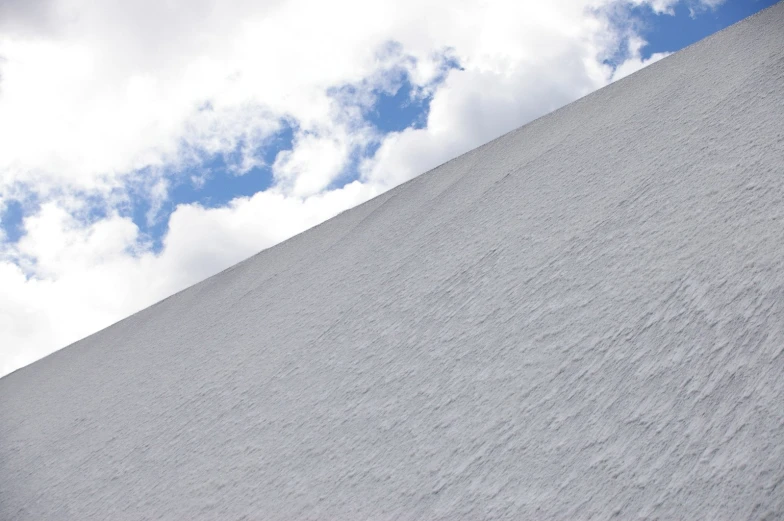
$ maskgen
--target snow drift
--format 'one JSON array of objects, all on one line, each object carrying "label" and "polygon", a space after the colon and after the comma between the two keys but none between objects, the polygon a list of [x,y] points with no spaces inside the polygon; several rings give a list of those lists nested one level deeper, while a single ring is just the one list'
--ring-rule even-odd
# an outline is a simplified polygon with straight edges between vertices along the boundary
[{"label": "snow drift", "polygon": [[784,514],[784,6],[779,4],[675,55],[477,149],[0,380],[0,519],[573,519],[596,518],[774,519]]}]

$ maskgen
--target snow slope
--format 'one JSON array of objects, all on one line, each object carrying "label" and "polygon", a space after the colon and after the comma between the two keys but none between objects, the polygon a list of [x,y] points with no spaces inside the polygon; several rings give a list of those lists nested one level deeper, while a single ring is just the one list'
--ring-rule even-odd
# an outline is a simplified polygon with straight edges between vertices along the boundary
[{"label": "snow slope", "polygon": [[604,89],[475,150],[0,380],[0,519],[412,519],[782,519],[784,509],[784,2]]}]

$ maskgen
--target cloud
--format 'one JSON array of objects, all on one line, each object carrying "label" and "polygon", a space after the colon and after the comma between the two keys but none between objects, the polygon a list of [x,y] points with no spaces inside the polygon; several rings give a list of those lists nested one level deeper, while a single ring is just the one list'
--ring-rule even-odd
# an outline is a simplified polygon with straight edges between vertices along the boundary
[{"label": "cloud", "polygon": [[645,60],[641,56],[641,50],[646,44],[645,40],[634,36],[628,39],[627,52],[628,56],[627,59],[617,66],[612,74],[611,81],[616,81],[636,72],[641,69],[668,56],[673,53],[655,53]]},{"label": "cloud", "polygon": [[280,152],[277,156],[272,169],[276,180],[278,189],[297,196],[308,196],[317,194],[329,186],[332,181],[340,175],[347,163],[351,152],[367,139],[359,132],[355,137],[345,131],[339,133],[333,131],[324,136],[311,133],[301,134],[294,141],[292,149]]},{"label": "cloud", "polygon": [[[30,362],[445,161],[653,61],[640,59],[641,39],[629,44],[627,61],[614,70],[603,62],[629,39],[629,32],[601,14],[621,0],[485,1],[475,0],[403,0],[395,3],[352,0],[190,1],[53,0],[4,3],[0,10],[0,212],[10,199],[26,202],[20,241],[0,240],[0,375]],[[274,185],[250,197],[239,197],[220,207],[171,203],[170,190],[188,179],[205,180],[208,158],[223,157],[230,175],[242,175],[259,166],[270,167]],[[405,81],[414,97],[430,101],[424,126],[384,134],[367,119],[381,93],[394,93]],[[292,129],[292,145],[271,158],[266,155],[276,136],[285,128]],[[142,195],[148,208],[144,222],[133,222],[128,201]],[[166,226],[157,249],[139,226],[162,221]],[[646,3],[664,12],[675,2],[654,0]]]}]

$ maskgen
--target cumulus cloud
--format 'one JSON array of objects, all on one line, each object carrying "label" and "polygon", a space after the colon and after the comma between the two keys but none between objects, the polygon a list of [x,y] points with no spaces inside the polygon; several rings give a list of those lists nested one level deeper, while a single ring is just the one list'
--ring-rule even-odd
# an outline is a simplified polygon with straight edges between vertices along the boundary
[{"label": "cumulus cloud", "polygon": [[[326,136],[320,136],[312,133],[300,135],[296,138],[292,149],[279,152],[272,168],[279,189],[296,196],[308,196],[316,194],[327,188],[332,181],[340,174],[347,163],[350,153],[357,145],[351,142],[357,140],[346,132],[331,132]],[[360,133],[359,140],[363,140]]]},{"label": "cumulus cloud", "polygon": [[[478,145],[577,98],[661,57],[640,59],[642,40],[601,13],[627,0],[480,1],[476,0],[373,2],[355,0],[197,1],[40,0],[3,2],[0,11],[0,212],[12,199],[24,203],[21,240],[0,239],[0,375],[35,360],[258,251],[276,243]],[[271,169],[274,184],[265,190],[212,209],[195,203],[178,205],[165,215],[170,189],[186,177],[202,181],[207,175],[204,158],[223,156],[230,175],[243,175],[261,165]],[[368,120],[379,95],[394,93],[404,80],[414,97],[430,101],[424,125],[385,134]],[[126,210],[133,193],[147,198],[147,224],[164,219],[167,229],[157,249]],[[270,160],[263,153],[285,127],[293,130],[291,146]],[[614,70],[604,60],[625,45],[628,59]],[[666,13],[675,0],[632,0]],[[717,0],[702,0],[701,6],[715,6]]]}]

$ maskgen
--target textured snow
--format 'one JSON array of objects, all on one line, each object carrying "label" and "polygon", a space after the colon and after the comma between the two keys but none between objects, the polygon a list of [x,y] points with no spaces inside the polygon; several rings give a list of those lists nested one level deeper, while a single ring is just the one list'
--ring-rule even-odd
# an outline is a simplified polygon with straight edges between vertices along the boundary
[{"label": "textured snow", "polygon": [[581,100],[483,146],[32,365],[0,379],[0,519],[588,519],[781,519],[784,515],[784,4],[780,4]]}]

